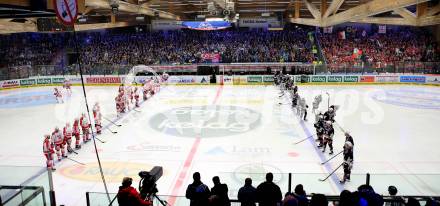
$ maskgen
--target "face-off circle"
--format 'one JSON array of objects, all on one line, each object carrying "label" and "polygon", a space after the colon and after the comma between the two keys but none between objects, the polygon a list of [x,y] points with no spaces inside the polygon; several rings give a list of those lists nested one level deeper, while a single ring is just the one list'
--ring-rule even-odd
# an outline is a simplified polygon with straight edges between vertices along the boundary
[{"label": "face-off circle", "polygon": [[372,98],[376,100],[383,103],[412,108],[423,109],[440,109],[440,92],[425,91],[408,89],[397,89],[395,90],[384,90],[386,98],[380,98],[380,96],[376,94],[372,94]]},{"label": "face-off circle", "polygon": [[151,127],[156,130],[171,135],[181,137],[189,137],[193,138],[198,137],[208,138],[213,137],[222,137],[240,134],[248,132],[258,127],[261,123],[261,114],[258,112],[247,108],[236,106],[208,105],[206,106],[199,106],[175,108],[155,115],[149,121]]}]

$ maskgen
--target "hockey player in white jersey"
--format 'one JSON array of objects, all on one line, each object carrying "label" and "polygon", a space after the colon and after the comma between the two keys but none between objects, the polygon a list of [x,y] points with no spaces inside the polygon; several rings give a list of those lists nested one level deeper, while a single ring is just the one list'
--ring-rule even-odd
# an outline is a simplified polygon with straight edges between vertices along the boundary
[{"label": "hockey player in white jersey", "polygon": [[55,127],[55,129],[53,133],[52,134],[52,142],[55,146],[56,153],[58,158],[58,162],[59,160],[60,162],[62,157],[66,157],[65,152],[63,147],[63,143],[64,139],[62,134],[58,127]]}]

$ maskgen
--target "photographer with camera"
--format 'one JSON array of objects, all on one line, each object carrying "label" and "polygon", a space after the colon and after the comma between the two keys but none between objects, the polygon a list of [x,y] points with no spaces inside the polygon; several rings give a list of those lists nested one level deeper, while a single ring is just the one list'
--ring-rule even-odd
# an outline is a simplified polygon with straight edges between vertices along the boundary
[{"label": "photographer with camera", "polygon": [[131,186],[132,182],[132,178],[128,177],[124,177],[122,182],[122,186],[119,187],[119,190],[117,195],[117,199],[120,206],[151,206],[153,202],[143,200],[140,195],[136,190],[135,188]]}]

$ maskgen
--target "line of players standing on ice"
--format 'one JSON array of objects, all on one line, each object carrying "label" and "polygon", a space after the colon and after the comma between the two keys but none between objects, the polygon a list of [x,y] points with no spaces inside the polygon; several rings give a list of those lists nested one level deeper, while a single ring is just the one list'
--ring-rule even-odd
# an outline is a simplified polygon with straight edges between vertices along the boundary
[{"label": "line of players standing on ice", "polygon": [[[139,107],[140,97],[140,93],[141,91],[143,96],[143,100],[145,101],[156,93],[160,91],[160,83],[159,79],[155,78],[151,78],[147,80],[141,87],[140,91],[137,86],[124,86],[124,84],[119,85],[118,94],[115,98],[115,104],[118,118],[124,113],[130,110],[135,107]],[[164,73],[161,77],[162,82],[168,80],[168,74]],[[130,104],[135,104],[132,108]]]},{"label": "line of players standing on ice", "polygon": [[[75,119],[72,128],[68,121],[61,131],[57,125],[51,135],[47,134],[45,135],[43,143],[43,152],[46,158],[46,163],[48,168],[55,170],[54,153],[57,156],[58,162],[62,160],[62,158],[68,158],[67,154],[73,153],[78,154],[72,148],[72,137],[76,138],[75,139],[75,149],[77,150],[81,149],[81,134],[82,136],[82,143],[85,144],[91,140],[91,125],[86,114],[82,113],[80,118]],[[99,103],[95,103],[93,110],[93,118],[94,116],[96,134],[101,134],[102,124],[102,116],[100,108]]]},{"label": "line of players standing on ice", "polygon": [[[85,113],[83,113],[80,118],[75,119],[72,128],[67,122],[62,131],[56,126],[51,135],[45,135],[43,143],[43,150],[46,160],[46,164],[48,168],[55,170],[54,154],[56,154],[58,161],[60,161],[64,158],[68,158],[68,154],[73,153],[77,154],[72,148],[72,137],[75,137],[75,149],[77,150],[81,149],[80,138],[82,134],[83,139],[82,143],[85,144],[91,140],[91,126]],[[130,109],[130,104],[134,103],[134,107],[139,107],[139,96],[138,87],[134,87],[121,85],[118,91],[118,96],[115,98],[118,117]],[[152,96],[160,90],[160,81],[167,81],[169,76],[165,73],[163,73],[160,80],[152,78],[146,81],[142,86],[143,100],[146,101],[149,97],[148,95]],[[102,116],[99,103],[95,103],[93,110],[93,118],[94,116],[96,134],[101,134],[102,126]],[[55,87],[54,94],[57,99],[58,103],[64,103],[61,91]],[[70,81],[66,80],[63,85],[63,88],[66,89],[68,95],[71,96],[71,85]]]},{"label": "line of players standing on ice", "polygon": [[[323,154],[326,150],[327,144],[330,150],[329,155],[334,155],[333,146],[333,138],[335,131],[333,125],[335,123],[337,124],[335,120],[336,112],[337,108],[332,104],[324,114],[320,112],[316,113],[322,100],[322,96],[319,95],[314,98],[312,111],[315,115],[315,121],[314,126],[316,130],[316,135],[317,137],[316,142],[320,143],[316,146],[322,149]],[[281,93],[280,97],[284,96],[286,90],[292,98],[292,107],[296,108],[296,112],[299,117],[305,121],[307,121],[307,112],[308,106],[306,103],[305,98],[301,98],[298,92],[298,87],[294,84],[294,80],[291,76],[280,73],[276,73],[274,77],[274,81],[277,86],[279,86]],[[344,161],[342,164],[344,169],[344,174],[343,178],[339,183],[345,183],[346,181],[350,181],[350,177],[351,171],[353,164],[353,150],[354,144],[353,137],[349,133],[344,131],[345,141],[342,152]]]}]

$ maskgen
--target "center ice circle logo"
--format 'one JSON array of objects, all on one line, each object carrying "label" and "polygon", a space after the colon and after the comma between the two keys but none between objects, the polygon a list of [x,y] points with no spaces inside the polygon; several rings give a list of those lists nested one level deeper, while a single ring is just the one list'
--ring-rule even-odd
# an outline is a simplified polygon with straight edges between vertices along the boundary
[{"label": "center ice circle logo", "polygon": [[176,108],[157,114],[150,119],[150,126],[156,130],[171,135],[181,137],[202,137],[206,138],[215,137],[221,137],[245,133],[254,129],[260,125],[261,121],[261,114],[258,112],[247,108],[235,106],[206,105],[208,106],[202,106],[184,107]]}]

